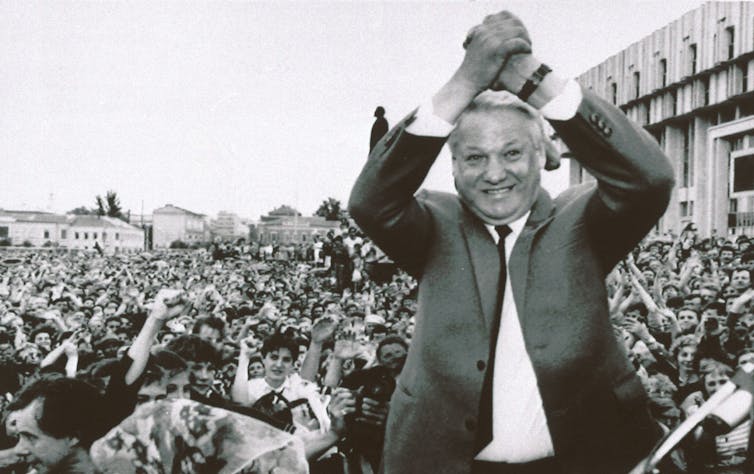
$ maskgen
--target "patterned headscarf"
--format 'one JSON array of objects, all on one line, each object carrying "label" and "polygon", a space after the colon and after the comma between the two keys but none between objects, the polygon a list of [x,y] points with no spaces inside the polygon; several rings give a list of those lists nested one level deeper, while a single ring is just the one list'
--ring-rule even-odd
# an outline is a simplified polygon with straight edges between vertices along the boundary
[{"label": "patterned headscarf", "polygon": [[177,399],[150,403],[141,406],[128,418],[91,446],[91,455],[94,463],[103,473],[136,474],[196,473],[241,474],[281,474],[308,473],[308,468],[302,440],[253,418],[183,399]]}]

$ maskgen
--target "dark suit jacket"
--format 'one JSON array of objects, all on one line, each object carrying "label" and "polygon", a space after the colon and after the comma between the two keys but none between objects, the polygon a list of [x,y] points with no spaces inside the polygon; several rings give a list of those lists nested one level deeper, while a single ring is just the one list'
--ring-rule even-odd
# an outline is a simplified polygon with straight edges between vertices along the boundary
[{"label": "dark suit jacket", "polygon": [[[567,121],[550,121],[576,158],[596,178],[598,183],[569,189],[554,201],[541,189],[527,222],[514,246],[508,269],[526,347],[534,368],[556,454],[569,473],[625,473],[648,452],[660,433],[648,414],[644,389],[614,336],[609,318],[604,277],[647,233],[666,208],[673,183],[673,172],[667,159],[652,138],[616,108],[586,91],[576,117]],[[374,150],[354,186],[349,203],[350,214],[379,247],[419,280],[418,309],[414,339],[390,406],[382,468],[387,474],[468,473],[473,459],[480,394],[489,352],[499,274],[499,262],[495,243],[481,221],[466,209],[456,195],[423,191],[415,194],[444,143],[444,139],[412,136],[405,129],[414,119],[413,113],[390,132]]]}]

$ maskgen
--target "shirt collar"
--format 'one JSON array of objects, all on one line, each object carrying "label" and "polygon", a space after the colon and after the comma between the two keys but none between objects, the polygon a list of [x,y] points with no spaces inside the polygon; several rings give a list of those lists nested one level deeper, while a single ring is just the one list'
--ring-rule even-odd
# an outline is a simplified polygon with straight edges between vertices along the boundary
[{"label": "shirt collar", "polygon": [[[524,215],[514,221],[507,224],[511,228],[511,232],[507,238],[512,238],[514,242],[518,237],[522,230],[531,212],[532,211],[527,211]],[[486,224],[485,222],[485,226],[496,244],[498,243],[499,237],[494,225]]]}]

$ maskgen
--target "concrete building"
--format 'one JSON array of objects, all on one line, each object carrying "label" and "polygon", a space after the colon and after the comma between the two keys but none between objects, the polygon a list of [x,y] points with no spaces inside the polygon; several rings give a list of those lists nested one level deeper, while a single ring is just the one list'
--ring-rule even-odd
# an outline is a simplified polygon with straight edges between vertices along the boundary
[{"label": "concrete building", "polygon": [[197,213],[176,206],[168,204],[153,211],[152,221],[153,229],[153,244],[155,248],[162,248],[169,247],[171,243],[178,240],[189,244],[208,241],[210,237],[208,221],[205,215]]},{"label": "concrete building", "polygon": [[293,215],[268,215],[266,216],[261,216],[260,222],[255,227],[260,244],[274,243],[281,244],[299,243],[311,241],[314,234],[326,235],[328,231],[338,229],[340,221],[328,221],[324,218],[319,216],[308,217]]},{"label": "concrete building", "polygon": [[131,250],[144,250],[144,231],[140,228],[116,218],[92,215],[81,215],[79,216],[69,216],[70,222],[67,241],[64,245],[69,248],[88,249],[94,248],[96,242],[104,252]]},{"label": "concrete building", "polygon": [[7,239],[14,245],[22,245],[25,241],[34,246],[40,246],[54,244],[65,246],[68,240],[69,220],[66,216],[47,212],[5,210],[0,210],[0,240]]},{"label": "concrete building", "polygon": [[91,215],[60,215],[47,212],[19,211],[0,210],[0,239],[9,239],[12,245],[22,245],[27,242],[36,247],[48,245],[73,249],[93,249],[96,242],[104,251],[143,250],[144,235],[141,229],[118,219]]},{"label": "concrete building", "polygon": [[241,238],[248,238],[249,232],[248,225],[237,215],[233,213],[225,211],[220,211],[217,216],[217,218],[211,221],[211,231],[214,240],[235,240]]},{"label": "concrete building", "polygon": [[[658,225],[659,231],[672,230],[678,232],[686,222],[695,221],[704,236],[716,229],[719,235],[754,234],[754,2],[708,2],[632,45],[578,77],[581,84],[619,107],[632,119],[646,128],[656,139],[671,159],[676,171],[676,186],[667,211]],[[571,185],[591,179],[576,162],[572,160],[570,172]]]}]

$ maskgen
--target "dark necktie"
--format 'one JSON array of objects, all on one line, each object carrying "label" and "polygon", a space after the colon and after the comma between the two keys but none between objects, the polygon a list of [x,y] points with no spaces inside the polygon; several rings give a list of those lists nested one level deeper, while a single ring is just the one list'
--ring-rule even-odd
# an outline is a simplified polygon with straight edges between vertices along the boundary
[{"label": "dark necktie", "polygon": [[491,327],[489,357],[480,398],[480,406],[478,418],[478,429],[476,441],[476,452],[478,453],[488,445],[493,438],[492,425],[492,418],[493,396],[492,383],[497,339],[500,326],[500,322],[507,275],[507,267],[505,255],[505,239],[511,232],[510,226],[505,225],[494,227],[499,237],[497,245],[499,255],[500,269],[496,306]]}]

